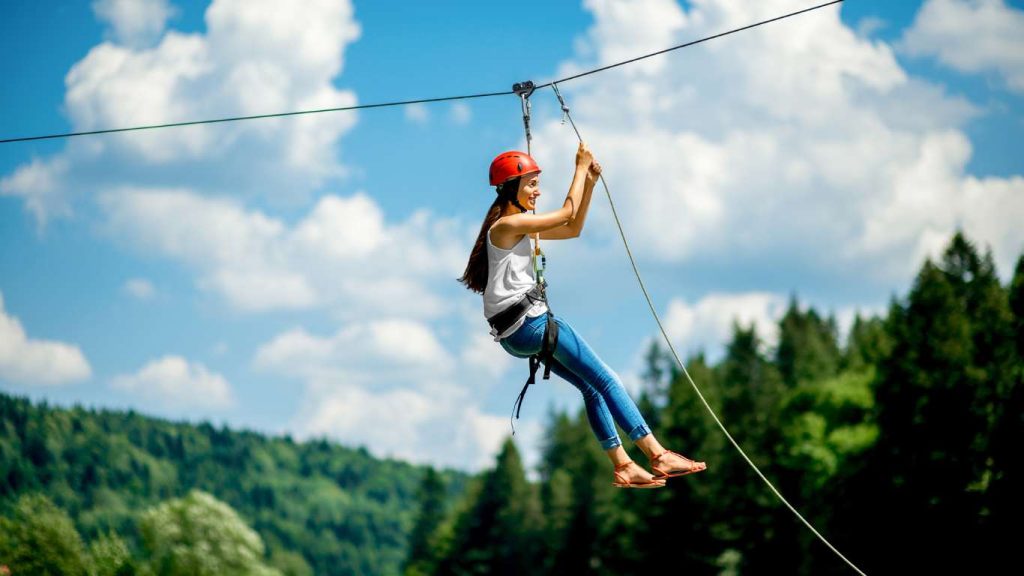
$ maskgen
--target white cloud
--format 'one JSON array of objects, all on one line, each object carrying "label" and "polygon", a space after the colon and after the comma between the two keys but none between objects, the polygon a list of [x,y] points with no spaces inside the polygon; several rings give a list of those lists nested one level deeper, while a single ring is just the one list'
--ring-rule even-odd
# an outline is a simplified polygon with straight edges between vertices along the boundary
[{"label": "white cloud", "polygon": [[367,386],[381,386],[398,381],[414,382],[421,376],[428,373],[447,374],[453,361],[428,326],[419,322],[395,318],[385,318],[372,321],[348,324],[331,338],[318,338],[299,328],[281,334],[260,348],[255,357],[255,363],[258,367],[314,379],[342,381]]},{"label": "white cloud", "polygon": [[149,280],[142,278],[133,278],[126,281],[123,287],[124,291],[133,297],[139,300],[150,300],[155,296],[156,292],[155,288]]},{"label": "white cloud", "polygon": [[[474,404],[463,404],[458,393],[440,395],[411,388],[400,388],[379,392],[372,392],[356,387],[340,387],[330,392],[306,397],[292,425],[298,438],[328,435],[348,444],[365,444],[376,456],[396,458],[415,463],[458,468],[472,473],[493,465],[493,456],[509,433],[508,418],[483,413]],[[540,423],[529,421],[516,425],[516,440],[531,446],[539,439]]]},{"label": "white cloud", "polygon": [[132,240],[201,269],[200,286],[223,294],[236,306],[249,309],[303,307],[312,303],[313,294],[305,279],[286,269],[283,256],[276,244],[285,229],[282,224],[259,213],[247,213],[233,201],[208,199],[182,191],[137,191],[128,189],[103,195],[100,199],[110,218],[110,226],[117,232],[125,232]]},{"label": "white cloud", "polygon": [[[835,6],[644,61],[649,65],[623,67],[561,85],[579,127],[604,167],[623,225],[638,256],[674,262],[732,261],[801,268],[861,283],[884,285],[907,280],[920,263],[919,257],[950,237],[960,223],[970,237],[992,240],[1001,269],[1024,247],[1023,210],[1015,178],[987,179],[980,185],[965,171],[972,147],[960,127],[977,112],[974,106],[906,73],[887,44],[862,37],[843,23]],[[559,66],[558,77],[635,56],[656,45],[663,48],[804,7],[794,0],[774,0],[752,3],[698,0],[686,11],[670,0],[646,3],[625,17],[621,3],[593,0],[585,4],[594,13],[594,24],[578,42],[577,56]],[[576,136],[555,117],[538,123],[539,159],[550,179],[569,181],[569,166],[562,167],[551,151],[573,150]],[[618,234],[609,212],[598,209],[591,212],[593,234]],[[1005,205],[1001,213],[968,200],[972,187],[984,188],[988,206]],[[622,17],[628,18],[630,32],[621,36]]]},{"label": "white cloud", "polygon": [[3,297],[0,293],[0,381],[37,386],[49,386],[62,385],[87,380],[91,375],[91,368],[83,354],[77,346],[55,341],[30,339],[18,319],[6,313]]},{"label": "white cloud", "polygon": [[920,9],[911,27],[903,35],[902,46],[908,54],[918,56],[935,56],[942,63],[962,72],[975,73],[994,71],[1001,75],[1012,90],[1024,93],[1024,11],[1010,7],[1002,0],[928,0]]},{"label": "white cloud", "polygon": [[33,214],[39,227],[41,228],[53,217],[68,217],[72,213],[70,205],[63,193],[64,177],[68,169],[68,160],[60,156],[46,160],[33,158],[31,162],[20,166],[11,175],[0,179],[0,195],[17,196],[22,197],[28,210]]},{"label": "white cloud", "polygon": [[433,216],[425,211],[417,211],[402,223],[388,226],[378,205],[362,192],[346,198],[329,195],[322,197],[308,215],[292,227],[259,211],[247,210],[234,200],[205,198],[185,189],[121,189],[101,195],[100,203],[107,215],[107,230],[127,243],[172,258],[198,271],[198,287],[221,296],[238,309],[251,311],[328,307],[343,318],[362,317],[376,312],[419,318],[440,317],[450,305],[436,293],[446,287],[452,295],[468,249],[462,240],[463,230],[456,221]]},{"label": "white cloud", "polygon": [[[482,365],[466,358],[480,360],[483,352],[471,336],[462,354],[451,353],[428,324],[395,317],[349,323],[332,335],[320,338],[299,327],[285,332],[258,348],[252,364],[261,370],[301,381],[305,387],[291,427],[299,437],[328,435],[348,444],[366,444],[374,454],[476,471],[488,465],[509,431],[508,419],[487,413],[480,407],[491,382],[501,375],[494,365]],[[538,439],[540,424],[529,420],[517,427],[516,438]],[[509,362],[497,362],[497,366],[508,366]]]},{"label": "white cloud", "polygon": [[911,158],[892,176],[887,202],[865,213],[864,230],[859,242],[852,249],[881,254],[895,244],[908,247],[902,260],[889,258],[890,274],[915,269],[927,257],[937,258],[947,245],[953,230],[962,226],[971,239],[993,249],[1000,272],[1005,276],[1012,272],[1013,259],[1024,247],[1024,235],[1019,224],[1024,217],[1024,177],[978,179],[964,174],[971,152],[970,142],[960,131],[950,131],[927,134],[921,141],[915,158]]},{"label": "white cloud", "polygon": [[488,334],[480,332],[474,334],[463,351],[461,361],[467,365],[473,366],[490,375],[497,377],[503,374],[513,366],[514,358],[497,345]]},{"label": "white cloud", "polygon": [[778,340],[778,321],[785,312],[788,302],[783,295],[761,292],[752,292],[737,294],[708,294],[692,305],[681,299],[673,299],[669,303],[664,322],[669,338],[684,362],[689,355],[703,351],[711,362],[717,361],[722,355],[725,346],[731,340],[734,323],[746,328],[754,326],[759,337],[767,348],[775,346]]},{"label": "white cloud", "polygon": [[[206,11],[206,33],[185,34],[169,29],[152,48],[104,42],[96,46],[67,72],[64,107],[75,132],[352,105],[357,102],[354,92],[336,89],[332,84],[342,70],[346,47],[361,35],[349,0],[322,0],[292,4],[269,1],[215,0]],[[348,112],[115,133],[99,138],[72,141],[56,155],[18,167],[0,183],[2,194],[21,196],[42,225],[51,217],[69,215],[77,196],[131,182],[160,186],[186,186],[209,193],[233,185],[247,194],[282,204],[301,202],[325,182],[342,177],[348,172],[338,157],[337,143],[355,125],[357,114]],[[137,9],[151,15],[159,4],[100,3],[97,10],[109,10],[113,22],[143,22],[124,12]]]},{"label": "white cloud", "polygon": [[94,0],[92,7],[98,18],[110,24],[113,36],[122,43],[134,46],[144,46],[158,38],[163,31],[168,19],[175,14],[175,9],[165,0]]},{"label": "white cloud", "polygon": [[164,408],[224,408],[232,405],[234,400],[230,385],[222,375],[211,371],[200,363],[190,363],[180,356],[168,355],[149,362],[134,374],[117,376],[112,379],[111,384],[113,388],[127,392],[155,405]]},{"label": "white cloud", "polygon": [[404,107],[405,118],[411,122],[416,124],[423,125],[429,121],[430,115],[429,111],[425,105],[421,104],[411,104]]}]

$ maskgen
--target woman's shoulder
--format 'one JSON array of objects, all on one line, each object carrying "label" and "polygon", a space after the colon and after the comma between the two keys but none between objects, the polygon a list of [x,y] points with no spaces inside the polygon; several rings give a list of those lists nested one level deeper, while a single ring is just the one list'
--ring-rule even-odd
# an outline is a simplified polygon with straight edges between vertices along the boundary
[{"label": "woman's shoulder", "polygon": [[504,250],[511,250],[526,236],[525,234],[511,235],[507,235],[507,231],[505,231],[500,217],[489,229],[491,244],[495,247]]}]

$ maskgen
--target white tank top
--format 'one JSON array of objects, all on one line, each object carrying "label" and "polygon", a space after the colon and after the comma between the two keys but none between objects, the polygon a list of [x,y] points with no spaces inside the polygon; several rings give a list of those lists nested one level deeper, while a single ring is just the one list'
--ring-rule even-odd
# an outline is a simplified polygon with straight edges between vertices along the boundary
[{"label": "white tank top", "polygon": [[[522,239],[510,250],[500,248],[491,243],[491,230],[487,230],[488,281],[483,296],[485,318],[490,318],[509,307],[519,302],[536,284],[535,272],[531,264],[531,247],[529,235],[523,235]],[[526,317],[535,317],[547,313],[549,307],[543,302],[535,302],[524,316],[499,335],[496,329],[491,328],[490,333],[497,342],[515,332],[525,321]]]}]

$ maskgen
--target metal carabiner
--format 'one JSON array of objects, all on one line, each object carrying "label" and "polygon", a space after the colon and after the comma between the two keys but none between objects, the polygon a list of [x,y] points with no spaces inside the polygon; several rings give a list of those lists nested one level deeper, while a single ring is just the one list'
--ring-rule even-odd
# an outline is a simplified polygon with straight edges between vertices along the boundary
[{"label": "metal carabiner", "polygon": [[[532,256],[534,269],[537,282],[541,285],[545,283],[543,275],[546,268],[546,255],[538,247]],[[537,265],[537,257],[538,253],[540,257],[540,266]]]}]

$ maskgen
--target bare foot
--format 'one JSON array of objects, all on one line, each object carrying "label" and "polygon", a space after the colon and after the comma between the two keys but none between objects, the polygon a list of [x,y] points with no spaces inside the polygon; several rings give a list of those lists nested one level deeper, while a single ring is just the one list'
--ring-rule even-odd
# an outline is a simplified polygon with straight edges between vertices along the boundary
[{"label": "bare foot", "polygon": [[630,462],[615,468],[615,482],[624,484],[626,480],[631,484],[643,484],[652,483],[660,487],[665,485],[665,480],[654,480],[654,476],[643,468],[634,462]]},{"label": "bare foot", "polygon": [[702,471],[707,468],[706,463],[702,461],[694,461],[667,449],[665,452],[656,458],[652,459],[651,466],[657,476],[662,478],[666,477],[679,476]]}]

